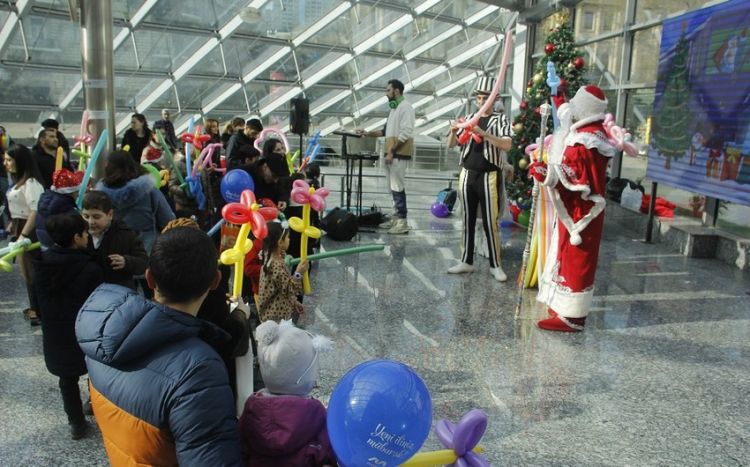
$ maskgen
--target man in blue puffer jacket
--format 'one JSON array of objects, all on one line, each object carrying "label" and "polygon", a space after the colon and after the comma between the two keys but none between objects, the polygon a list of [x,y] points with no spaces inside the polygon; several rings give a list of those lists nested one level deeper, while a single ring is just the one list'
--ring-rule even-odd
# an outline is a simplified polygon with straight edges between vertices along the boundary
[{"label": "man in blue puffer jacket", "polygon": [[195,317],[209,290],[217,286],[220,276],[217,270],[217,252],[212,242],[204,232],[192,228],[177,227],[160,236],[154,244],[145,275],[149,286],[154,290],[154,301],[149,301],[128,288],[106,283],[94,291],[80,310],[76,323],[76,334],[80,346],[86,356],[92,405],[112,466],[131,465],[229,466],[240,465],[240,453],[233,398],[224,364],[209,343],[230,337],[216,326]]}]

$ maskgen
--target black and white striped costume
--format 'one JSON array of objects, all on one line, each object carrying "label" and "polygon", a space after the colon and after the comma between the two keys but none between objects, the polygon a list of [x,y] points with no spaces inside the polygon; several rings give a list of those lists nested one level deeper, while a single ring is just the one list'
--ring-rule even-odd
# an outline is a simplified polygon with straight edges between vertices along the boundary
[{"label": "black and white striped costume", "polygon": [[[507,153],[486,141],[482,141],[484,159],[492,165],[486,170],[477,171],[465,169],[465,162],[474,149],[475,142],[470,141],[461,147],[461,170],[459,178],[459,197],[463,205],[462,262],[473,265],[475,230],[477,208],[481,205],[485,236],[487,241],[491,268],[500,267],[501,247],[499,232],[499,219],[503,212],[503,204],[506,198],[505,193],[504,179],[502,169],[507,163]],[[489,119],[485,131],[496,137],[511,136],[510,124],[507,117],[503,114],[493,114]],[[461,129],[456,133],[459,138],[465,130]],[[467,121],[473,118],[473,114],[465,117]]]}]

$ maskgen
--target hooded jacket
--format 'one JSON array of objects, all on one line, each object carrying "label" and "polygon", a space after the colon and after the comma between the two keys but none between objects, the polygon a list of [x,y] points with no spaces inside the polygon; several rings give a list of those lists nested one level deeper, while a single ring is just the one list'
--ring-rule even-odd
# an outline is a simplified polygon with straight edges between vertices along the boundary
[{"label": "hooded jacket", "polygon": [[47,190],[41,195],[37,206],[36,229],[37,237],[45,250],[55,244],[47,232],[45,224],[46,219],[50,216],[68,213],[77,211],[76,202],[74,198],[67,194],[58,193],[50,190]]},{"label": "hooded jacket", "polygon": [[114,217],[123,221],[128,227],[136,232],[141,240],[147,252],[150,252],[157,235],[166,224],[175,217],[163,195],[154,186],[153,178],[147,174],[129,181],[123,186],[114,188],[106,186],[100,181],[95,188],[104,192],[111,198],[114,208]]},{"label": "hooded jacket", "polygon": [[240,465],[239,442],[232,395],[223,361],[206,341],[226,337],[225,333],[211,324],[190,315],[148,300],[127,288],[111,284],[103,284],[95,290],[81,308],[76,324],[76,336],[85,355],[90,379],[90,393],[95,416],[101,431],[110,462],[113,466],[138,465],[228,466]]},{"label": "hooded jacket", "polygon": [[260,467],[289,466],[300,467],[330,465],[337,465],[329,439],[326,426],[326,408],[316,399],[308,397],[279,395],[270,395],[261,391],[254,394],[247,399],[239,424],[241,436],[243,461],[247,466]]},{"label": "hooded jacket", "polygon": [[34,285],[39,303],[42,320],[43,351],[46,365],[51,374],[61,377],[71,377],[83,375],[86,371],[84,356],[77,342],[74,329],[77,313],[92,291],[102,283],[103,277],[102,271],[95,259],[88,251],[61,247],[54,245],[42,255],[43,260],[34,262]]}]

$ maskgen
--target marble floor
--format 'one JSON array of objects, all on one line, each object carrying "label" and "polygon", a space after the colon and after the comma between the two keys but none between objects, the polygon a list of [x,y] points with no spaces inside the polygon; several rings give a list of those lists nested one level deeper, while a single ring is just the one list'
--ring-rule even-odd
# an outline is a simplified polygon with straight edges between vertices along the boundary
[{"label": "marble floor", "polygon": [[[481,442],[492,465],[575,466],[632,466],[636,465],[725,466],[750,464],[750,410],[747,403],[750,384],[750,276],[716,260],[687,259],[662,246],[644,244],[611,224],[606,227],[598,273],[594,307],[583,333],[568,336],[536,330],[535,321],[545,313],[527,291],[520,319],[514,319],[516,289],[511,281],[500,285],[489,276],[487,260],[478,257],[476,273],[454,277],[445,273],[459,254],[460,225],[457,218],[435,219],[424,209],[414,209],[410,216],[411,234],[393,237],[380,233],[360,233],[355,242],[385,244],[385,251],[323,260],[313,274],[313,295],[306,298],[307,313],[302,323],[311,331],[328,335],[336,342],[336,351],[323,356],[318,396],[326,403],[337,380],[350,368],[366,359],[385,358],[397,359],[413,367],[428,385],[433,405],[433,423],[442,418],[456,421],[470,408],[480,408],[489,415],[489,426]],[[55,378],[44,370],[40,328],[31,328],[21,315],[26,299],[18,273],[0,273],[0,465],[107,465],[99,434],[80,441],[70,441]],[[504,267],[510,278],[517,275],[526,231],[504,228]],[[434,435],[430,435],[423,450],[440,448]],[[324,240],[326,250],[354,245]],[[429,206],[427,195],[420,206]]]}]

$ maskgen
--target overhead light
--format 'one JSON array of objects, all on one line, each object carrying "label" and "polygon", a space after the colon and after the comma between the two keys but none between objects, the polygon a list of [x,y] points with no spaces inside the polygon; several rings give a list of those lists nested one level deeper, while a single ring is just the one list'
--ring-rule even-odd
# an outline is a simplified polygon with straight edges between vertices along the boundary
[{"label": "overhead light", "polygon": [[464,99],[457,99],[447,105],[443,105],[436,110],[428,113],[424,116],[424,121],[431,121],[437,117],[449,112],[462,106],[466,103]]},{"label": "overhead light", "polygon": [[383,118],[376,121],[369,125],[364,127],[365,132],[366,131],[370,131],[375,129],[376,128],[381,128],[386,124],[387,120],[387,118]]},{"label": "overhead light", "polygon": [[382,68],[377,69],[374,73],[370,74],[358,83],[354,85],[354,90],[359,90],[386,74],[403,65],[404,62],[402,60],[398,60],[390,63]]},{"label": "overhead light", "polygon": [[301,88],[295,86],[278,97],[274,99],[263,107],[260,108],[260,113],[262,116],[266,116],[282,105],[286,103],[293,97],[302,92]]},{"label": "overhead light", "polygon": [[418,56],[424,52],[432,48],[441,42],[445,40],[459,32],[463,30],[462,26],[458,25],[454,25],[444,32],[439,34],[406,54],[405,53],[405,57],[408,61]]},{"label": "overhead light", "polygon": [[435,95],[430,95],[425,97],[414,103],[413,103],[412,107],[416,109],[424,105],[425,105],[435,99]]},{"label": "overhead light", "polygon": [[257,66],[253,66],[250,72],[243,77],[243,81],[247,83],[251,81],[267,69],[289,53],[291,52],[291,47],[285,46],[280,49],[274,53]]},{"label": "overhead light", "polygon": [[447,71],[449,69],[443,65],[438,65],[426,73],[416,78],[411,81],[413,89],[427,82],[437,76]]},{"label": "overhead light", "polygon": [[466,25],[469,26],[477,22],[485,17],[490,14],[500,9],[499,6],[491,5],[486,7],[478,12],[468,17],[465,21]]},{"label": "overhead light", "polygon": [[[117,35],[113,40],[113,50],[116,51],[127,39],[132,29],[136,28],[149,13],[159,0],[146,0],[136,12],[132,16],[129,21],[130,25],[121,29]],[[63,110],[71,103],[82,89],[82,81],[78,81],[71,91],[65,97],[60,104],[60,109]],[[16,2],[17,6],[21,2]]]},{"label": "overhead light", "polygon": [[413,18],[411,14],[407,14],[400,17],[395,21],[389,24],[353,48],[355,56],[357,56],[364,52],[387,37],[399,30],[406,25],[412,22]]},{"label": "overhead light", "polygon": [[336,122],[325,127],[320,129],[320,134],[321,136],[325,136],[339,129],[343,126],[340,122],[336,121]]},{"label": "overhead light", "polygon": [[435,92],[437,96],[441,96],[446,94],[463,85],[474,80],[480,76],[480,72],[473,72],[455,81],[454,81]]},{"label": "overhead light", "polygon": [[173,86],[173,80],[167,79],[161,82],[146,98],[136,105],[136,110],[140,113],[142,113],[149,107],[165,92]]},{"label": "overhead light", "polygon": [[292,40],[293,45],[296,47],[298,46],[327,26],[342,14],[350,9],[352,5],[349,1],[341,3],[328,13],[305,30]]},{"label": "overhead light", "polygon": [[134,28],[139,25],[142,20],[148,15],[153,7],[157,4],[159,0],[146,0],[143,4],[130,19],[130,24],[132,28]]},{"label": "overhead light", "polygon": [[426,0],[419,5],[414,8],[414,10],[417,15],[421,14],[431,8],[435,5],[441,1],[442,0]]},{"label": "overhead light", "polygon": [[340,56],[324,67],[311,75],[311,76],[303,80],[302,84],[305,89],[310,87],[334,71],[340,68],[353,59],[352,55],[348,53]]},{"label": "overhead light", "polygon": [[479,54],[490,47],[500,42],[500,37],[496,35],[495,35],[478,44],[474,46],[454,57],[450,58],[447,62],[449,67],[454,67],[475,56]]},{"label": "overhead light", "polygon": [[352,90],[347,89],[336,94],[330,98],[318,104],[316,100],[316,102],[310,111],[310,115],[314,116],[320,113],[324,110],[342,100],[352,94]]},{"label": "overhead light", "polygon": [[68,106],[83,89],[83,83],[81,79],[77,83],[65,97],[64,97],[59,106],[61,110],[67,108]]},{"label": "overhead light", "polygon": [[194,114],[184,118],[180,124],[176,126],[175,131],[178,135],[184,132],[188,129],[191,117],[195,123],[201,120],[202,116],[201,114]]},{"label": "overhead light", "polygon": [[211,38],[197,51],[193,54],[174,71],[173,75],[175,82],[184,76],[195,66],[204,59],[206,55],[219,45],[219,40],[216,38]]},{"label": "overhead light", "polygon": [[361,108],[353,113],[354,117],[358,118],[370,112],[375,109],[384,105],[387,101],[387,97],[383,96],[378,98],[369,104]]},{"label": "overhead light", "polygon": [[242,83],[234,83],[227,89],[214,99],[203,107],[203,112],[206,113],[210,112],[227,99],[242,88]]},{"label": "overhead light", "polygon": [[427,135],[435,132],[449,125],[450,121],[445,120],[424,130],[419,133],[422,135]]},{"label": "overhead light", "polygon": [[239,15],[235,15],[234,17],[219,30],[219,35],[222,41],[223,40],[229,37],[243,22]]}]

